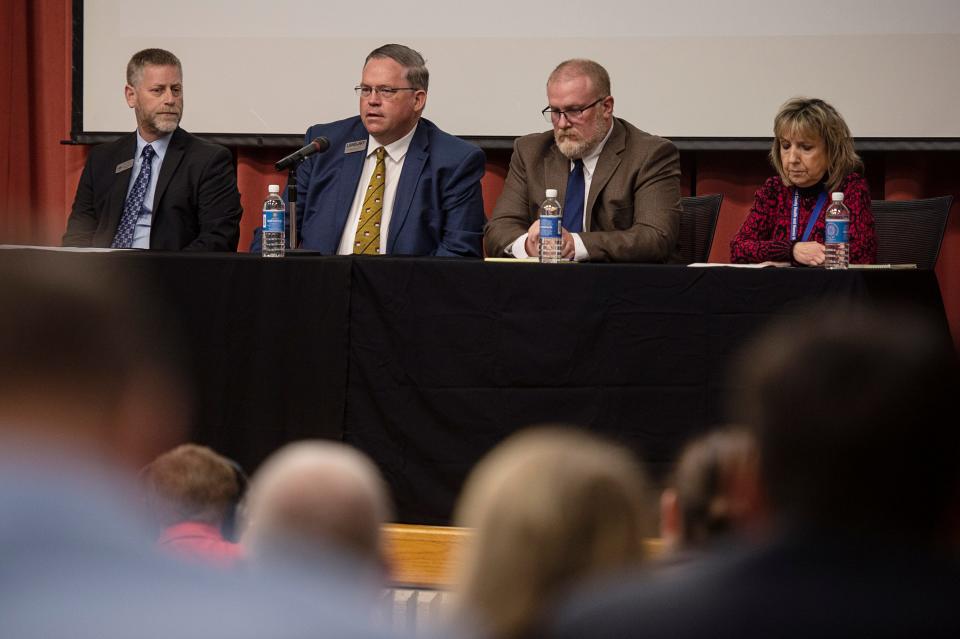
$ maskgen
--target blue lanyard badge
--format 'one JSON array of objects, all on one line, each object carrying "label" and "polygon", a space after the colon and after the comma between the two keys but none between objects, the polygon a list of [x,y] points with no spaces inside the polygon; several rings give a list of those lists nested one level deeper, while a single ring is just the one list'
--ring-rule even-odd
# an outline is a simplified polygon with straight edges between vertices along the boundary
[{"label": "blue lanyard badge", "polygon": [[[800,241],[807,242],[813,228],[826,201],[827,194],[824,190],[819,196],[814,208],[809,219],[803,236]],[[799,192],[795,187],[793,195],[793,199],[791,215],[791,232],[790,237],[791,241],[796,241],[797,236],[799,213]]]}]

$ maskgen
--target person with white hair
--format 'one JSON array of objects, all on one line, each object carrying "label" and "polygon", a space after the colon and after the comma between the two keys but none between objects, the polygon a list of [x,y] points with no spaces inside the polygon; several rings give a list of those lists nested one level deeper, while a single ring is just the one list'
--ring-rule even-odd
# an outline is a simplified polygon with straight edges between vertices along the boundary
[{"label": "person with white hair", "polygon": [[360,452],[344,444],[330,441],[302,441],[287,445],[269,457],[252,479],[246,503],[246,529],[241,540],[255,562],[270,562],[293,567],[322,566],[326,571],[340,570],[347,579],[354,578],[364,585],[381,586],[385,563],[381,548],[381,526],[390,516],[391,508],[386,486],[373,462]]}]

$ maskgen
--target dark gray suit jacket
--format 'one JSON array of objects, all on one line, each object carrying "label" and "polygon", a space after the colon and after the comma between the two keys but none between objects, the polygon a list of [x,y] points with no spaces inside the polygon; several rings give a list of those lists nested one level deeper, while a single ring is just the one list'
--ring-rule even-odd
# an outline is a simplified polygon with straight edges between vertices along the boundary
[{"label": "dark gray suit jacket", "polygon": [[[232,156],[226,148],[202,140],[179,128],[173,133],[162,164],[155,191],[149,248],[166,250],[235,251],[239,238],[239,225],[242,212]],[[102,144],[91,150],[79,183],[72,210],[62,242],[63,246],[96,247],[110,247],[121,218],[130,178],[131,167],[117,173],[117,166],[132,159],[136,150],[136,134],[132,133],[113,142]]]}]

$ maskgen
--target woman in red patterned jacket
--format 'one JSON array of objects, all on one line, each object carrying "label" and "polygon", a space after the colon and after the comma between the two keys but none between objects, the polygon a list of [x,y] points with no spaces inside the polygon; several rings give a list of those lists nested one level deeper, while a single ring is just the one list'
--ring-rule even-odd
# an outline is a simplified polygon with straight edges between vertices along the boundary
[{"label": "woman in red patterned jacket", "polygon": [[819,99],[793,98],[782,106],[774,121],[774,139],[769,158],[779,175],[768,179],[756,192],[754,204],[740,229],[731,242],[731,261],[735,263],[754,263],[768,261],[780,261],[809,266],[822,266],[824,262],[824,213],[832,192],[844,192],[844,202],[850,211],[849,239],[850,245],[850,263],[875,263],[877,246],[868,184],[855,170],[862,169],[862,162],[856,153],[849,129],[842,117],[831,105]]}]

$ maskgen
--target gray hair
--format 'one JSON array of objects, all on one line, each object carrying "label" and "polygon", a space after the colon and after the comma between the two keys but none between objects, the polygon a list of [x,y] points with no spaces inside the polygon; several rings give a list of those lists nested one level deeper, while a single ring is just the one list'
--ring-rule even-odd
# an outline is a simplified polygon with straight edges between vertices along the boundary
[{"label": "gray hair", "polygon": [[380,559],[380,526],[389,519],[391,511],[387,487],[373,462],[361,452],[339,442],[306,440],[289,444],[270,456],[253,478],[247,500],[248,529],[244,541],[256,552],[281,540],[296,541],[305,546],[331,547],[336,550],[352,552],[358,558]]},{"label": "gray hair", "polygon": [[166,50],[157,48],[150,48],[139,51],[133,55],[128,63],[126,73],[126,80],[128,85],[136,86],[142,77],[143,69],[146,65],[161,66],[176,66],[182,77],[182,66],[180,60],[172,53]]},{"label": "gray hair", "polygon": [[372,59],[390,58],[405,68],[407,81],[412,88],[427,91],[429,82],[429,72],[426,67],[424,58],[419,52],[404,45],[396,44],[385,44],[373,50],[366,58],[365,65]]}]

